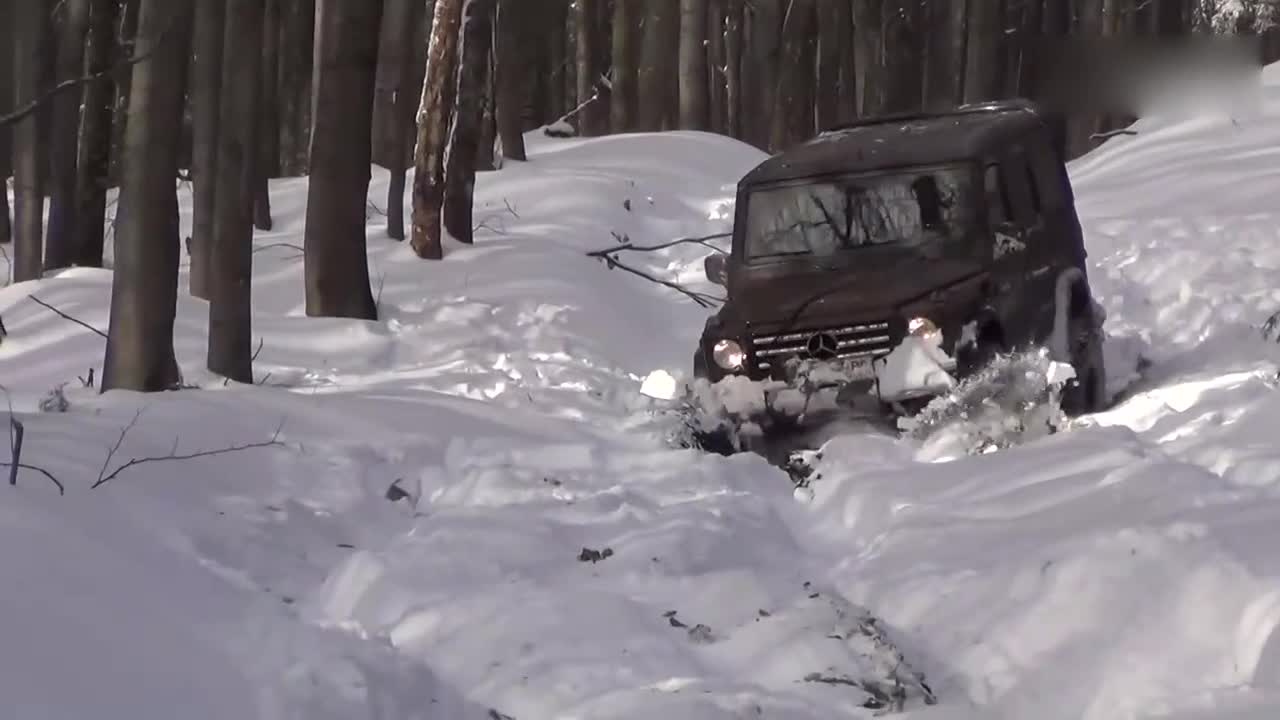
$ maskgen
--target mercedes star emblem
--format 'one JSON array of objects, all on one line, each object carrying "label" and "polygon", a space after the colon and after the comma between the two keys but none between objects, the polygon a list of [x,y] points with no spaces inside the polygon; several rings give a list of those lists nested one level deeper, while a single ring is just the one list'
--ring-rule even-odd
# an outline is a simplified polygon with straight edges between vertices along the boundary
[{"label": "mercedes star emblem", "polygon": [[838,341],[833,335],[826,333],[817,333],[809,338],[806,347],[808,353],[811,358],[822,360],[830,360],[836,358],[838,353]]}]

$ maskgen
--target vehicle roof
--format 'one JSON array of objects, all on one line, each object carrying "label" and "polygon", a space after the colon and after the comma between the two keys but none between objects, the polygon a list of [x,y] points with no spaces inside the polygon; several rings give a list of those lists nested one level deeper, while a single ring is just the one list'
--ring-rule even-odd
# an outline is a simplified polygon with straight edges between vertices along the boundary
[{"label": "vehicle roof", "polygon": [[960,161],[977,158],[1013,135],[1044,127],[1044,117],[1036,106],[1027,101],[1014,100],[959,107],[934,113],[916,113],[880,116],[832,129],[766,160],[742,178],[740,185],[754,185],[825,175],[862,172]]}]

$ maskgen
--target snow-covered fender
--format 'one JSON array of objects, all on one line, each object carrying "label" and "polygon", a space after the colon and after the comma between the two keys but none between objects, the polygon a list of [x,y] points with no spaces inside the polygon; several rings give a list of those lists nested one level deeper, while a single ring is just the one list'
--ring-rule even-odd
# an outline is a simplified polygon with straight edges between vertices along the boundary
[{"label": "snow-covered fender", "polygon": [[1091,314],[1096,330],[1100,331],[1105,320],[1105,310],[1093,298],[1085,273],[1077,267],[1069,267],[1058,275],[1055,285],[1053,323],[1046,344],[1053,360],[1066,363],[1071,361],[1069,343],[1067,337],[1071,319],[1072,292],[1078,287],[1085,293],[1091,305]]}]

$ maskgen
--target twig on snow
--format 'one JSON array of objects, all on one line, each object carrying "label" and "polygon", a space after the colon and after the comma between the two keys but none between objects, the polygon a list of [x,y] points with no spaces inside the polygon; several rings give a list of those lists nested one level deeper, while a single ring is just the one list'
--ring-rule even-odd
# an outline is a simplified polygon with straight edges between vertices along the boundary
[{"label": "twig on snow", "polygon": [[0,466],[9,467],[9,482],[10,486],[17,486],[18,470],[27,470],[40,473],[52,482],[58,489],[60,496],[65,494],[65,487],[52,473],[41,467],[21,462],[21,455],[25,433],[25,425],[17,419],[13,411],[12,401],[7,389],[0,385],[0,392],[3,392],[8,406],[11,458],[9,462],[0,463]]},{"label": "twig on snow", "polygon": [[279,248],[284,248],[294,250],[298,252],[300,256],[305,254],[305,249],[298,245],[292,243],[280,242],[275,242],[254,247],[253,254],[265,250]]},{"label": "twig on snow", "polygon": [[618,246],[587,252],[587,256],[603,259],[609,269],[618,268],[677,291],[689,297],[701,307],[710,308],[715,304],[724,302],[723,298],[691,290],[674,282],[658,278],[621,262],[614,254],[623,251],[651,252],[668,248],[682,244],[698,244],[724,255],[724,251],[710,244],[709,240],[728,238],[730,233],[719,233],[700,237],[682,238],[655,245],[645,246],[633,245],[628,239],[620,238],[615,232],[614,237],[621,242]]},{"label": "twig on snow", "polygon": [[32,294],[27,297],[40,305],[46,308],[63,318],[79,325],[91,331],[105,339],[108,337],[106,333],[81,320],[78,319],[62,311]]},{"label": "twig on snow", "polygon": [[1090,134],[1090,140],[1104,140],[1119,136],[1134,136],[1138,135],[1138,132],[1130,129],[1119,129],[1110,131]]},{"label": "twig on snow", "polygon": [[[127,469],[143,464],[156,462],[186,460],[223,455],[254,449],[280,446],[284,444],[279,440],[284,424],[283,419],[268,440],[241,444],[210,450],[197,451],[188,453],[177,453],[178,441],[176,437],[172,450],[168,455],[139,457],[133,458],[117,467],[109,473],[104,474],[106,465],[104,462],[103,471],[90,489],[96,489],[114,479]],[[122,433],[115,447],[117,449],[125,436],[134,423],[130,423]],[[114,455],[114,448],[111,454]]]}]

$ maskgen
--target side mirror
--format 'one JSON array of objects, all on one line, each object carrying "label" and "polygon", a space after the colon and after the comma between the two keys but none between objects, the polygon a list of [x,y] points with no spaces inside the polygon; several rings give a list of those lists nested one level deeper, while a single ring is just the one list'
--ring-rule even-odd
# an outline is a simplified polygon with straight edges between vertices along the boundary
[{"label": "side mirror", "polygon": [[713,283],[724,287],[727,283],[727,256],[719,252],[715,252],[704,259],[704,270],[707,280]]}]

